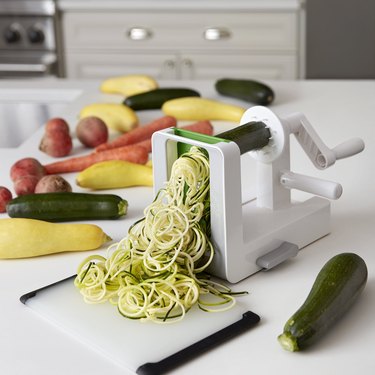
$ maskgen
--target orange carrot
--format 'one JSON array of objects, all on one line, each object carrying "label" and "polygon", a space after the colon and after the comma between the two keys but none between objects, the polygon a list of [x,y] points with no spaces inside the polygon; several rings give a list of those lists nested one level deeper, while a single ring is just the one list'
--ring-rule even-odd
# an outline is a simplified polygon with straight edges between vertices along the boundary
[{"label": "orange carrot", "polygon": [[189,125],[181,126],[181,130],[182,129],[188,130],[207,135],[212,135],[213,133],[213,127],[210,121],[206,120],[202,120]]},{"label": "orange carrot", "polygon": [[134,144],[134,146],[139,146],[144,147],[147,151],[149,154],[152,150],[152,143],[151,138],[145,140]]},{"label": "orange carrot", "polygon": [[56,174],[81,171],[95,163],[108,160],[124,160],[140,164],[145,164],[148,159],[148,152],[147,148],[137,144],[115,148],[97,153],[93,153],[86,155],[66,159],[48,164],[44,166],[47,174]]},{"label": "orange carrot", "polygon": [[[206,120],[202,121],[199,121],[195,123],[179,127],[182,129],[193,131],[199,133],[208,135],[212,135],[213,133],[213,128],[210,122]],[[151,138],[142,141],[134,144],[134,146],[136,145],[144,147],[147,151],[149,154],[152,150],[152,143]]]},{"label": "orange carrot", "polygon": [[101,152],[105,150],[116,148],[128,145],[137,143],[144,140],[151,138],[152,134],[156,131],[171,127],[175,127],[177,123],[176,119],[171,116],[164,116],[144,125],[136,128],[128,132],[123,134],[110,142],[103,143],[97,147],[96,147],[95,151]]}]

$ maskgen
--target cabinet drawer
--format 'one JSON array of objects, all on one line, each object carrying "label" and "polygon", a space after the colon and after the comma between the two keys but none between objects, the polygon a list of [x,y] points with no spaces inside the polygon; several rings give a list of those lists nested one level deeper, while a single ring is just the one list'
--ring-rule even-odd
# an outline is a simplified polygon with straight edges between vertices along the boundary
[{"label": "cabinet drawer", "polygon": [[181,56],[180,71],[180,78],[185,79],[217,79],[225,77],[255,79],[296,79],[298,75],[298,66],[297,59],[294,55],[258,54],[202,54],[187,53]]},{"label": "cabinet drawer", "polygon": [[67,52],[65,56],[66,78],[91,79],[105,79],[111,76],[115,76],[131,74],[147,74],[158,79],[177,79],[177,63],[175,55],[166,53],[158,54],[147,53],[145,52],[135,54],[131,53],[126,54],[122,53],[111,53],[89,52],[85,53],[71,52]]},{"label": "cabinet drawer", "polygon": [[125,12],[121,13],[106,12],[102,13],[63,13],[63,25],[65,45],[67,49],[153,49],[202,49],[206,50],[223,49],[243,49],[257,51],[263,51],[267,50],[278,51],[284,50],[293,51],[297,49],[298,38],[297,27],[297,12],[261,12],[203,13],[187,12],[181,13],[168,12],[160,13]]},{"label": "cabinet drawer", "polygon": [[66,78],[103,79],[113,76],[131,74],[147,74],[159,79],[216,79],[226,77],[233,77],[255,79],[297,79],[297,64],[296,57],[292,55],[242,54],[212,53],[198,53],[194,51],[178,54],[153,54],[146,52],[137,51],[132,53],[111,53],[87,52],[83,53],[69,52],[66,56]]}]

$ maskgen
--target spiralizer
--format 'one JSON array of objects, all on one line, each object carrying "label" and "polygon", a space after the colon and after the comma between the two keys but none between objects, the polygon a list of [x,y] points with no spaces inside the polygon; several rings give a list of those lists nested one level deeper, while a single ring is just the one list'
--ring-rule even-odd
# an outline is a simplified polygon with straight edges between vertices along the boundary
[{"label": "spiralizer", "polygon": [[[210,200],[211,240],[215,249],[215,255],[209,270],[211,274],[235,283],[262,269],[270,269],[296,255],[300,249],[326,235],[330,232],[330,200],[340,198],[343,189],[339,183],[294,173],[290,169],[290,134],[294,135],[316,168],[323,170],[333,165],[337,160],[357,154],[364,149],[364,142],[358,138],[351,139],[331,149],[325,145],[305,116],[301,113],[295,113],[281,119],[266,107],[256,106],[247,110],[241,119],[239,127],[215,136],[206,136],[176,128],[170,128],[155,133],[153,137],[154,173],[154,188],[156,193],[168,181],[172,164],[186,148],[194,145],[205,149],[209,155],[210,169]],[[256,160],[256,198],[244,202],[242,198],[241,185],[241,154],[248,154]],[[303,201],[295,201],[291,199],[291,189],[297,189],[314,195]]]}]

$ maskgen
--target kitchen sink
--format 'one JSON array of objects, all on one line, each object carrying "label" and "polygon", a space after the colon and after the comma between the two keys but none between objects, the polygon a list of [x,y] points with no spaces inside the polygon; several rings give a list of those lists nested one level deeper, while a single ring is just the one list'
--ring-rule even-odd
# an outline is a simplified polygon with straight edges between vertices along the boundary
[{"label": "kitchen sink", "polygon": [[74,100],[81,94],[81,90],[73,89],[56,90],[54,89],[18,89],[6,88],[0,90],[0,148],[14,148],[19,146],[33,134],[39,127],[43,126],[48,119],[61,115],[68,104]]}]

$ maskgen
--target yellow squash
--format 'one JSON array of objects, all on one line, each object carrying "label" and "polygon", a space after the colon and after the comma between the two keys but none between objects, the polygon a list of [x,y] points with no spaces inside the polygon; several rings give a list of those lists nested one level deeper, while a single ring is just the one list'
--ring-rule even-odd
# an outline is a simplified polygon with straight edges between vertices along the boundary
[{"label": "yellow squash", "polygon": [[239,123],[242,116],[245,111],[245,109],[239,106],[225,103],[215,100],[198,97],[184,97],[170,100],[164,103],[161,110],[167,115],[173,116],[179,120],[193,120],[197,121],[204,120],[221,120]]},{"label": "yellow squash", "polygon": [[95,190],[104,189],[124,188],[134,186],[153,186],[153,172],[151,167],[122,160],[112,160],[96,163],[79,173],[76,178],[76,182],[78,186]]},{"label": "yellow squash", "polygon": [[115,103],[96,103],[85,106],[81,110],[79,116],[81,118],[92,116],[98,117],[103,120],[108,127],[113,130],[119,132],[127,132],[138,126],[139,121],[137,116],[135,112],[129,107],[123,104]]},{"label": "yellow squash", "polygon": [[100,227],[92,224],[74,223],[52,223],[44,221],[32,219],[14,218],[0,219],[0,259],[24,258],[69,251],[83,251],[96,249],[102,246],[105,242],[112,240],[103,231]]},{"label": "yellow squash", "polygon": [[127,75],[125,76],[111,77],[102,82],[100,89],[102,92],[112,94],[120,94],[127,97],[152,90],[158,88],[158,83],[151,77],[147,75]]}]

